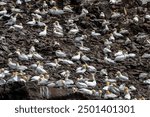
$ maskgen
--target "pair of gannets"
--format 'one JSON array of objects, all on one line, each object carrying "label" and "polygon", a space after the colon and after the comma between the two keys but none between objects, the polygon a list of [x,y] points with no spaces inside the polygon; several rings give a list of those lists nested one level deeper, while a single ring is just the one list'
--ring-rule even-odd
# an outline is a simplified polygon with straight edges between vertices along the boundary
[{"label": "pair of gannets", "polygon": [[[79,51],[80,52],[76,52],[79,53],[71,58],[73,61],[79,61],[81,58],[81,60],[86,62],[91,60],[90,59],[90,58],[83,54],[83,53]],[[81,55],[82,55],[82,56],[81,57]]]}]

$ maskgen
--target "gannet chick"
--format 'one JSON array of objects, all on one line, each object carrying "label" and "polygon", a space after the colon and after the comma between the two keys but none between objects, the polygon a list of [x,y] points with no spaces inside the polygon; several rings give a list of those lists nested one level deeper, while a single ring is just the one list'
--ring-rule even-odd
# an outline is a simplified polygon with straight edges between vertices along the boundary
[{"label": "gannet chick", "polygon": [[0,15],[3,15],[7,13],[7,11],[5,7],[4,7],[2,11],[0,11]]},{"label": "gannet chick", "polygon": [[88,87],[96,87],[97,84],[95,78],[95,73],[91,74],[92,76],[92,81],[85,81],[85,83],[86,83]]},{"label": "gannet chick", "polygon": [[123,38],[124,36],[120,33],[118,33],[116,28],[115,27],[113,34],[116,38]]},{"label": "gannet chick", "polygon": [[45,26],[44,31],[40,32],[39,35],[40,36],[41,36],[45,37],[47,34],[47,30],[48,26]]},{"label": "gannet chick", "polygon": [[107,57],[107,54],[104,58],[105,63],[110,64],[115,64],[116,62],[110,58]]},{"label": "gannet chick", "polygon": [[117,96],[117,95],[110,92],[111,91],[106,91],[106,93],[104,95],[104,99],[113,99],[119,96]]},{"label": "gannet chick", "polygon": [[105,55],[112,52],[111,49],[110,51],[111,46],[108,46],[104,48],[103,51]]},{"label": "gannet chick", "polygon": [[12,69],[16,69],[17,68],[17,64],[12,62],[12,59],[10,57],[8,60],[8,66]]},{"label": "gannet chick", "polygon": [[29,59],[27,55],[23,53],[20,52],[20,49],[18,49],[15,51],[17,54],[19,59],[23,61],[28,61]]},{"label": "gannet chick", "polygon": [[76,73],[79,74],[84,74],[86,71],[86,67],[87,67],[84,63],[84,65],[81,66],[83,67],[79,67],[76,69]]},{"label": "gannet chick", "polygon": [[90,48],[84,46],[82,40],[81,43],[80,41],[81,45],[79,48],[81,51],[90,51]]},{"label": "gannet chick", "polygon": [[60,50],[56,50],[58,51],[55,51],[56,56],[62,58],[63,58],[67,56],[66,53]]},{"label": "gannet chick", "polygon": [[96,33],[95,30],[92,30],[91,35],[92,37],[99,38],[97,37],[102,35],[100,33]]},{"label": "gannet chick", "polygon": [[122,81],[129,81],[129,78],[127,76],[121,75],[123,74],[119,71],[117,71],[116,76],[116,78]]},{"label": "gannet chick", "polygon": [[68,33],[68,35],[76,35],[79,31],[79,30],[76,24],[75,25],[73,29],[72,27]]},{"label": "gannet chick", "polygon": [[70,65],[74,65],[73,61],[65,59],[58,58],[58,61],[64,63],[62,64]]},{"label": "gannet chick", "polygon": [[53,60],[56,62],[49,62],[45,64],[46,66],[55,67],[57,68],[61,66],[58,62],[58,60],[57,59]]},{"label": "gannet chick", "polygon": [[80,42],[86,39],[87,37],[87,35],[82,35],[81,37],[77,37],[75,38],[75,42]]},{"label": "gannet chick", "polygon": [[125,87],[124,91],[125,95],[124,97],[125,99],[130,100],[131,98],[130,92],[128,88],[129,87]]},{"label": "gannet chick", "polygon": [[59,37],[63,37],[64,35],[65,34],[61,31],[62,32],[58,31],[58,28],[53,28],[53,30],[54,36]]},{"label": "gannet chick", "polygon": [[115,40],[115,38],[113,34],[111,32],[109,39],[109,40],[114,42]]},{"label": "gannet chick", "polygon": [[135,23],[139,22],[139,16],[137,15],[135,15],[133,19],[133,20]]},{"label": "gannet chick", "polygon": [[73,11],[71,6],[69,5],[65,6],[64,5],[63,11],[66,12],[72,13]]},{"label": "gannet chick", "polygon": [[72,57],[71,60],[75,61],[79,61],[81,57],[81,52],[79,52],[81,51],[77,52],[78,54]]},{"label": "gannet chick", "polygon": [[36,72],[40,74],[46,74],[47,72],[43,67],[43,65],[41,68],[41,63],[39,61],[37,68],[36,67]]},{"label": "gannet chick", "polygon": [[37,60],[43,60],[44,59],[39,53],[35,52],[33,52],[33,58]]}]

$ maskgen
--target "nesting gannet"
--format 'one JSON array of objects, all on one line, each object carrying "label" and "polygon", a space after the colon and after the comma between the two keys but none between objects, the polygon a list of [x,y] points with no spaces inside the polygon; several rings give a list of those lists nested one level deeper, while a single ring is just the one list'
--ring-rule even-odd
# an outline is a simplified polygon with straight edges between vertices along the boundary
[{"label": "nesting gannet", "polygon": [[17,64],[12,62],[12,59],[10,57],[8,60],[8,66],[12,69],[16,69],[17,68]]},{"label": "nesting gannet", "polygon": [[8,22],[4,25],[12,25],[16,24],[16,20],[17,20],[18,13],[16,13],[15,16],[11,16],[10,20],[8,20]]},{"label": "nesting gannet", "polygon": [[108,74],[107,69],[101,69],[100,71],[100,75],[103,76],[107,76]]},{"label": "nesting gannet", "polygon": [[43,1],[43,6],[42,4],[43,8],[48,8],[48,3],[47,5],[46,1]]},{"label": "nesting gannet", "polygon": [[119,12],[112,12],[111,18],[114,19],[118,18],[122,16]]},{"label": "nesting gannet", "polygon": [[57,67],[61,66],[58,62],[58,60],[57,59],[53,60],[56,62],[48,62],[44,65],[48,66],[53,67],[59,68]]},{"label": "nesting gannet", "polygon": [[48,83],[48,79],[45,78],[44,75],[40,75],[40,80],[39,78],[38,85],[42,86],[40,85],[47,85]]},{"label": "nesting gannet", "polygon": [[37,20],[35,25],[36,25],[40,27],[46,27],[46,24],[43,22],[41,22],[41,19],[39,19]]},{"label": "nesting gannet", "polygon": [[49,2],[51,6],[56,6],[56,1],[54,0],[50,0]]},{"label": "nesting gannet", "polygon": [[22,1],[20,0],[16,0],[16,4],[21,5],[22,3]]},{"label": "nesting gannet", "polygon": [[97,84],[95,78],[95,74],[91,74],[92,76],[92,81],[85,81],[85,83],[86,83],[88,87],[96,87]]},{"label": "nesting gannet", "polygon": [[58,23],[60,22],[56,21],[53,23],[53,25],[58,32],[63,32],[63,27]]},{"label": "nesting gannet", "polygon": [[88,89],[84,88],[80,88],[82,89],[79,89],[79,92],[84,94],[91,95],[93,94],[93,90]]},{"label": "nesting gannet", "polygon": [[109,3],[112,4],[116,5],[121,2],[123,1],[121,0],[110,0]]},{"label": "nesting gannet", "polygon": [[104,80],[105,82],[116,83],[118,81],[115,79],[111,79],[107,76],[106,75]]},{"label": "nesting gannet", "polygon": [[84,46],[82,40],[81,43],[80,41],[81,45],[79,48],[81,51],[90,51],[90,48]]},{"label": "nesting gannet", "polygon": [[47,72],[43,67],[43,65],[41,68],[41,63],[39,62],[37,67],[35,71],[40,74],[46,74]]},{"label": "nesting gannet", "polygon": [[13,13],[22,13],[24,11],[18,8],[13,7],[15,6],[10,6],[12,7],[11,10]]},{"label": "nesting gannet", "polygon": [[83,8],[80,15],[78,16],[80,17],[84,17],[89,13],[87,9]]},{"label": "nesting gannet", "polygon": [[42,16],[36,13],[34,14],[35,13],[30,14],[38,20],[38,21],[42,19]]},{"label": "nesting gannet", "polygon": [[105,18],[105,16],[104,12],[101,12],[100,14],[100,18]]},{"label": "nesting gannet", "polygon": [[94,66],[86,64],[85,64],[88,72],[96,72],[97,70]]},{"label": "nesting gannet", "polygon": [[18,49],[15,51],[17,54],[19,59],[24,61],[28,61],[29,60],[28,56],[20,51],[20,49]]},{"label": "nesting gannet", "polygon": [[124,61],[127,57],[127,55],[125,54],[117,56],[116,56],[114,60],[117,61]]},{"label": "nesting gannet", "polygon": [[126,87],[124,83],[119,86],[119,90],[122,92],[124,92],[125,88]]},{"label": "nesting gannet", "polygon": [[34,53],[32,52],[36,52],[36,50],[34,46],[31,46],[30,50],[29,48],[29,52]]},{"label": "nesting gannet", "polygon": [[52,7],[49,11],[50,14],[55,15],[61,15],[65,13],[64,11],[59,9],[56,7]]},{"label": "nesting gannet", "polygon": [[150,54],[148,53],[144,53],[142,56],[142,58],[150,58]]},{"label": "nesting gannet", "polygon": [[34,76],[29,79],[32,81],[39,81],[40,80],[40,76]]},{"label": "nesting gannet", "polygon": [[0,11],[0,15],[3,15],[7,13],[7,11],[5,7],[4,7],[2,11]]},{"label": "nesting gannet", "polygon": [[137,23],[138,21],[139,23],[139,16],[137,15],[135,15],[133,19],[133,21]]},{"label": "nesting gannet", "polygon": [[110,86],[110,82],[106,82],[106,87],[105,85],[102,89],[106,91],[109,90]]},{"label": "nesting gannet", "polygon": [[123,38],[124,36],[120,33],[118,33],[116,28],[115,27],[113,34],[116,38]]},{"label": "nesting gannet", "polygon": [[125,95],[124,97],[125,99],[130,100],[131,98],[130,92],[128,88],[129,87],[125,87],[124,91]]},{"label": "nesting gannet", "polygon": [[96,33],[95,30],[92,30],[91,35],[92,36],[96,38],[99,38],[97,37],[102,35],[100,33]]},{"label": "nesting gannet", "polygon": [[67,70],[65,76],[65,80],[63,81],[65,86],[67,86],[67,87],[74,84],[74,81],[70,79],[69,80],[70,72],[71,71]]},{"label": "nesting gannet", "polygon": [[0,6],[3,6],[7,4],[6,2],[2,1],[0,1]]},{"label": "nesting gannet", "polygon": [[45,27],[43,31],[39,33],[39,36],[43,36],[43,37],[47,35],[47,30],[48,26],[45,26]]},{"label": "nesting gannet", "polygon": [[114,42],[115,41],[115,37],[114,37],[113,33],[111,33],[109,39],[109,40]]},{"label": "nesting gannet", "polygon": [[23,71],[27,69],[28,69],[28,67],[23,65],[20,65],[17,61],[16,66],[17,64],[16,69],[19,71]]},{"label": "nesting gannet", "polygon": [[12,27],[11,25],[9,29],[11,30],[12,29],[19,31],[23,29],[23,27],[22,23],[18,24],[14,24]]},{"label": "nesting gannet", "polygon": [[103,49],[104,54],[107,54],[112,52],[110,48],[112,47],[110,46],[108,46]]},{"label": "nesting gannet", "polygon": [[129,31],[123,28],[121,28],[119,32],[120,33],[123,35],[128,35],[129,33]]},{"label": "nesting gannet", "polygon": [[20,77],[19,79],[18,72],[13,72],[11,78],[6,82],[14,82],[19,81]]},{"label": "nesting gannet", "polygon": [[63,58],[67,56],[66,53],[60,50],[56,50],[55,53],[57,57]]},{"label": "nesting gannet", "polygon": [[132,85],[129,86],[130,91],[136,91],[136,87]]},{"label": "nesting gannet", "polygon": [[86,72],[86,65],[82,65],[82,67],[78,67],[76,70],[77,75],[78,74],[82,74]]},{"label": "nesting gannet", "polygon": [[44,59],[39,53],[35,52],[31,53],[33,54],[33,58],[37,60],[43,60]]},{"label": "nesting gannet", "polygon": [[81,57],[81,52],[79,52],[81,51],[77,52],[78,54],[72,57],[71,60],[75,61],[79,61]]},{"label": "nesting gannet", "polygon": [[66,59],[64,59],[58,58],[58,61],[64,63],[62,64],[70,65],[74,65],[74,62],[70,60]]},{"label": "nesting gannet", "polygon": [[81,37],[77,37],[75,38],[75,42],[80,42],[86,39],[87,37],[87,35],[82,35]]},{"label": "nesting gannet", "polygon": [[105,46],[109,46],[113,43],[107,39],[105,39],[104,44]]},{"label": "nesting gannet", "polygon": [[69,5],[65,6],[64,6],[63,10],[64,12],[68,12],[72,13],[73,11],[71,6]]},{"label": "nesting gannet", "polygon": [[147,20],[150,20],[150,15],[148,14],[146,14],[144,18]]},{"label": "nesting gannet", "polygon": [[113,93],[119,95],[120,93],[120,91],[117,85],[115,84],[117,83],[112,83],[110,86],[109,90]]},{"label": "nesting gannet", "polygon": [[62,32],[58,31],[58,28],[53,28],[53,30],[54,36],[59,37],[63,37],[64,35],[65,34],[61,31]]},{"label": "nesting gannet", "polygon": [[113,99],[119,96],[117,96],[117,95],[110,92],[111,91],[106,91],[106,93],[104,95],[104,99]]},{"label": "nesting gannet", "polygon": [[82,61],[87,62],[91,61],[91,59],[85,55],[83,54],[82,53],[81,59]]},{"label": "nesting gannet", "polygon": [[146,84],[150,85],[150,79],[146,79],[148,80],[144,80],[143,83]]},{"label": "nesting gannet", "polygon": [[119,71],[117,71],[116,76],[117,79],[123,81],[128,81],[130,79],[126,76],[122,75],[123,74]]},{"label": "nesting gannet", "polygon": [[68,33],[68,35],[74,35],[78,33],[79,31],[79,30],[76,24],[75,24],[73,28],[72,27]]},{"label": "nesting gannet", "polygon": [[110,64],[115,64],[116,62],[110,58],[109,59],[106,55],[104,58],[105,63]]}]

